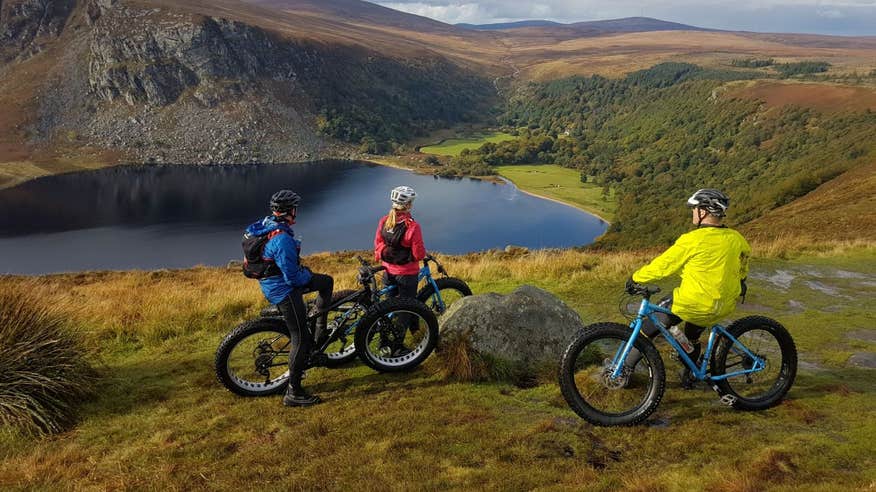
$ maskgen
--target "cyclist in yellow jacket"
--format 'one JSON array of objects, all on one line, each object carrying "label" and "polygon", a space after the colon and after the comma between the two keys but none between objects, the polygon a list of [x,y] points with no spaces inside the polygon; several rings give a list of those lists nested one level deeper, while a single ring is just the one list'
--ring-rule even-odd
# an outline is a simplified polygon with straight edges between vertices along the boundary
[{"label": "cyclist in yellow jacket", "polygon": [[[740,233],[722,224],[730,199],[723,193],[714,189],[700,189],[688,199],[687,204],[692,210],[692,221],[698,228],[680,236],[672,246],[648,264],[635,272],[627,284],[628,289],[640,283],[651,283],[670,276],[680,271],[681,285],[673,291],[671,296],[661,301],[661,305],[670,308],[674,316],[668,320],[671,326],[685,321],[684,332],[693,347],[690,357],[696,363],[701,353],[700,336],[705,329],[734,311],[737,298],[744,293],[751,247]],[[690,388],[690,372],[686,365],[682,375],[682,385]]]}]

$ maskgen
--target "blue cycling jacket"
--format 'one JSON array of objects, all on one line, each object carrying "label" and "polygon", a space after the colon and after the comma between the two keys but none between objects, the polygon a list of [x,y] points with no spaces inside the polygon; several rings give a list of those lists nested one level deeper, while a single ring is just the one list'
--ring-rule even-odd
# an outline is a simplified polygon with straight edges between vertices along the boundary
[{"label": "blue cycling jacket", "polygon": [[264,249],[263,257],[274,261],[283,274],[259,280],[263,293],[269,302],[276,304],[280,302],[295,288],[303,287],[310,283],[312,276],[311,272],[300,264],[299,257],[300,242],[294,236],[294,232],[288,224],[277,222],[271,215],[261,220],[252,224],[246,229],[247,233],[256,236],[261,236],[269,234],[274,231],[280,230],[284,232],[276,235],[267,242]]}]

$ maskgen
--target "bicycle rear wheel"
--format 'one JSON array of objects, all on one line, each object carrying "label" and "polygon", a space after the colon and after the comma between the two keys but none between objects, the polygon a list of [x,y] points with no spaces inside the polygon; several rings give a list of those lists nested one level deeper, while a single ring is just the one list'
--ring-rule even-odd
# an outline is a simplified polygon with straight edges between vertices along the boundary
[{"label": "bicycle rear wheel", "polygon": [[619,377],[611,378],[614,357],[628,341],[631,333],[629,327],[615,323],[597,323],[586,327],[565,351],[561,364],[559,381],[563,396],[572,409],[581,417],[593,424],[605,426],[632,425],[645,420],[658,406],[665,390],[665,372],[662,360],[653,343],[643,337],[638,337],[633,346],[644,355],[634,367],[625,367]]},{"label": "bicycle rear wheel", "polygon": [[[792,338],[785,328],[775,320],[760,316],[751,316],[737,320],[726,329],[737,341],[755,356],[763,360],[765,365],[761,371],[726,378],[715,382],[721,395],[729,398],[733,407],[742,410],[762,410],[773,406],[782,400],[794,382],[797,365],[797,352]],[[713,377],[752,368],[755,361],[726,337],[720,338],[711,363]]]},{"label": "bicycle rear wheel", "polygon": [[291,345],[286,325],[282,318],[261,318],[243,323],[230,332],[220,343],[215,356],[215,370],[217,378],[228,390],[242,397],[267,396],[284,392],[287,385],[289,374],[288,367]]}]

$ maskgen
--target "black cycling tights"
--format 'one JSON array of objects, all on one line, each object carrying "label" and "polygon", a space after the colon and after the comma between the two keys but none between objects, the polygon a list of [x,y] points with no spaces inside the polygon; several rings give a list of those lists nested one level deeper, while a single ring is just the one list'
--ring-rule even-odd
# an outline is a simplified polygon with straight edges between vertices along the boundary
[{"label": "black cycling tights", "polygon": [[308,325],[306,307],[303,300],[303,294],[315,291],[320,292],[315,305],[320,309],[330,305],[333,287],[333,278],[327,275],[313,274],[311,281],[304,287],[295,289],[282,301],[276,305],[283,315],[289,331],[291,347],[289,363],[290,373],[290,379],[289,383],[293,391],[300,391],[302,375],[307,366],[314,339],[314,335]]}]

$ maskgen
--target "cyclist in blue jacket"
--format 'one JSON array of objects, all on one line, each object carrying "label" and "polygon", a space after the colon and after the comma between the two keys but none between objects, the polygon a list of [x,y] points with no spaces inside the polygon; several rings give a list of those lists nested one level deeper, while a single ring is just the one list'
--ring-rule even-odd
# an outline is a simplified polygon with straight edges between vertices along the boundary
[{"label": "cyclist in blue jacket", "polygon": [[319,295],[316,302],[316,308],[321,310],[330,303],[333,289],[333,277],[326,275],[313,273],[307,268],[300,264],[300,241],[295,238],[291,225],[295,223],[300,196],[289,190],[280,190],[271,197],[270,204],[272,215],[250,225],[246,233],[251,236],[269,236],[262,255],[263,259],[276,265],[265,278],[260,279],[260,287],[268,301],[277,305],[284,317],[289,331],[291,346],[289,365],[289,384],[282,403],[287,406],[309,406],[319,403],[321,399],[304,391],[301,385],[302,374],[308,365],[315,338],[325,333],[326,315],[317,318],[315,333],[311,333],[306,321],[307,314],[302,295],[308,292],[318,291]]}]

